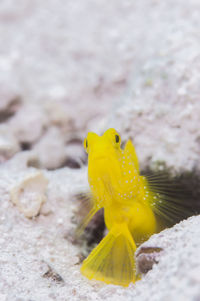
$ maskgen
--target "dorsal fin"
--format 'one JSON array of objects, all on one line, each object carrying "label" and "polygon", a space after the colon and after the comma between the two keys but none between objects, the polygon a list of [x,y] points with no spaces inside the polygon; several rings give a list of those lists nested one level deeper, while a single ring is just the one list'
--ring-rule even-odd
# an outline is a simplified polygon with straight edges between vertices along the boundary
[{"label": "dorsal fin", "polygon": [[124,149],[124,153],[125,157],[130,158],[129,160],[133,161],[136,169],[139,174],[139,163],[138,158],[136,153],[135,148],[131,141],[132,140],[128,140],[126,144]]}]

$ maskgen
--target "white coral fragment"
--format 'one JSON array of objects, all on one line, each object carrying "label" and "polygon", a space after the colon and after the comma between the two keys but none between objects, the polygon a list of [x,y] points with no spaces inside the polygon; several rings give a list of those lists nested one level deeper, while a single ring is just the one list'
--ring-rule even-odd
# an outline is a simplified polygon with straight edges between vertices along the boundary
[{"label": "white coral fragment", "polygon": [[46,193],[48,181],[41,172],[37,172],[28,176],[16,186],[10,191],[11,200],[18,208],[20,212],[22,212],[26,217],[30,218],[38,215],[40,211],[42,205],[46,200]]}]

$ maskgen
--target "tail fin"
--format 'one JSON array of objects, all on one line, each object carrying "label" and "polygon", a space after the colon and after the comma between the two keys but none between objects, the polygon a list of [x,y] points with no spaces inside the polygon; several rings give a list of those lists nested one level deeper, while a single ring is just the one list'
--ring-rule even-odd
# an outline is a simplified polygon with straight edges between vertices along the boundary
[{"label": "tail fin", "polygon": [[87,259],[85,259],[81,268],[81,271],[83,275],[90,279],[94,279],[117,285],[128,286],[130,282],[135,281],[135,268],[134,253],[136,249],[136,246],[126,224],[116,224],[110,231],[107,235],[99,244],[90,254]]}]

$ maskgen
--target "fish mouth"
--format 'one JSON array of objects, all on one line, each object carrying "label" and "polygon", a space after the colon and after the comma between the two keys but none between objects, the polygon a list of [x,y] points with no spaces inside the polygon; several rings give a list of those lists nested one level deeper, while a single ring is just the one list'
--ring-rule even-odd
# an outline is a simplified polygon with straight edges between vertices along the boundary
[{"label": "fish mouth", "polygon": [[105,156],[101,155],[97,156],[95,156],[95,159],[98,160],[103,160],[107,159]]},{"label": "fish mouth", "polygon": [[102,164],[104,166],[106,163],[107,165],[108,159],[105,155],[97,155],[93,157],[93,161],[99,164]]}]

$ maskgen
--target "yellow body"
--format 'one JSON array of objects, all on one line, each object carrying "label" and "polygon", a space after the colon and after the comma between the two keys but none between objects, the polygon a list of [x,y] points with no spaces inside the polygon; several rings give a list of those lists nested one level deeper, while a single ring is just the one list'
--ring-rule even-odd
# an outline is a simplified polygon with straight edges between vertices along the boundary
[{"label": "yellow body", "polygon": [[105,224],[109,231],[107,235],[91,253],[83,263],[81,268],[81,272],[90,279],[95,279],[110,283],[126,286],[131,282],[136,280],[134,253],[138,244],[145,240],[151,235],[157,231],[157,225],[155,216],[152,207],[154,194],[148,190],[146,179],[142,176],[140,176],[138,159],[133,145],[131,141],[127,142],[123,150],[120,146],[120,135],[113,129],[108,129],[101,137],[94,133],[88,133],[87,137],[83,143],[88,153],[88,179],[92,193],[93,203],[91,211],[88,215],[87,223],[99,209],[103,207],[104,211]]}]

